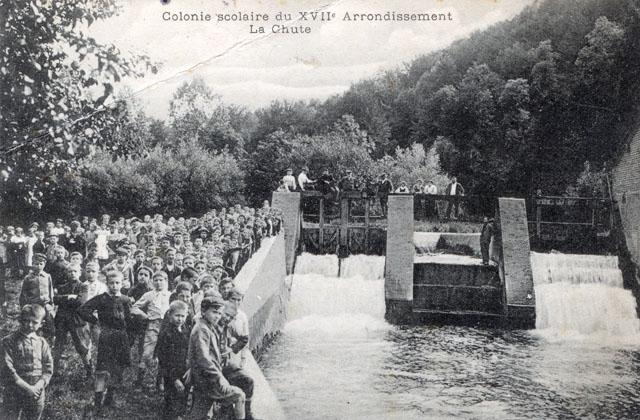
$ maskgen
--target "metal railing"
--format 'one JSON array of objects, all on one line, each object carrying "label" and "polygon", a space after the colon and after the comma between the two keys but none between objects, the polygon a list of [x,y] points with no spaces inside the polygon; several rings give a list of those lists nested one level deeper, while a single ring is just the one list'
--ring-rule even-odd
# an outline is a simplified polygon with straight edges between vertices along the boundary
[{"label": "metal railing", "polygon": [[578,238],[585,241],[596,241],[598,237],[607,237],[612,229],[613,221],[613,201],[605,198],[546,196],[536,196],[528,199],[528,223],[532,239],[548,242],[561,242]]},{"label": "metal railing", "polygon": [[492,218],[495,214],[496,202],[496,198],[488,195],[443,195],[421,194],[414,194],[414,220],[423,220],[438,221],[442,222],[454,220],[468,222],[482,222],[484,216]]}]

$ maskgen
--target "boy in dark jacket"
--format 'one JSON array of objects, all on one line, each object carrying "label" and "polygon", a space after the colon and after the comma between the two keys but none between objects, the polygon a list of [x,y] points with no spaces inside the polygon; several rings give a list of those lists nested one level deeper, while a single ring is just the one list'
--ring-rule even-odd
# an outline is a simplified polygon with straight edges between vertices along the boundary
[{"label": "boy in dark jacket", "polygon": [[58,291],[54,298],[54,302],[58,307],[55,319],[55,345],[53,349],[54,369],[54,374],[59,376],[60,370],[60,362],[67,341],[67,337],[70,333],[75,349],[82,359],[88,379],[92,374],[92,368],[89,350],[90,346],[90,341],[89,330],[86,324],[77,314],[77,310],[81,305],[81,301],[79,297],[82,293],[83,285],[79,280],[82,269],[78,266],[68,266],[63,274],[63,282],[58,287]]},{"label": "boy in dark jacket", "polygon": [[[114,398],[114,390],[121,385],[124,369],[131,365],[129,340],[127,334],[127,321],[130,317],[132,303],[129,297],[121,294],[123,275],[121,271],[112,270],[107,273],[107,284],[108,292],[95,296],[80,307],[78,313],[82,319],[92,324],[99,323],[100,327],[100,333],[98,341],[98,349],[95,384],[95,399],[94,406],[98,414],[101,412],[103,405],[112,405]],[[99,316],[95,317],[94,312]]]},{"label": "boy in dark jacket", "polygon": [[156,346],[156,353],[158,360],[158,375],[163,378],[164,386],[164,398],[165,402],[163,418],[167,420],[175,419],[185,414],[187,398],[187,388],[184,377],[187,370],[187,355],[189,343],[190,330],[184,325],[188,315],[188,305],[180,300],[176,300],[171,303],[165,318],[168,322],[160,332]]}]

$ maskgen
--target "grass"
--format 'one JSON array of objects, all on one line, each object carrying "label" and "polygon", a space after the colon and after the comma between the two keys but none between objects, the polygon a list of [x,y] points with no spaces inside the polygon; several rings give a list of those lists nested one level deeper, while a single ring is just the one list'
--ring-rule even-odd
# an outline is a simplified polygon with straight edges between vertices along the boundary
[{"label": "grass", "polygon": [[[78,420],[84,418],[85,409],[93,404],[93,380],[85,379],[84,367],[69,338],[63,357],[61,372],[58,380],[52,381],[47,389],[46,404],[42,419],[53,420]],[[138,389],[133,386],[136,374],[138,357],[135,345],[132,349],[132,366],[126,369],[123,384],[116,394],[116,407],[106,407],[100,419],[127,419],[154,420],[162,417],[163,396],[155,390],[156,367],[148,370],[145,382],[145,389]],[[4,337],[17,329],[19,309],[18,304],[18,296],[22,281],[18,279],[7,280],[7,316],[0,319],[0,336]]]}]

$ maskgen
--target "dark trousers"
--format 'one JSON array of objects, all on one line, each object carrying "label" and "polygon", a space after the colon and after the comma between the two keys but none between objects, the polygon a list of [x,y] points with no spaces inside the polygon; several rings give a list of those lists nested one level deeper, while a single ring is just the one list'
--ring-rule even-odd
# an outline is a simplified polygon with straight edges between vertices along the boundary
[{"label": "dark trousers", "polygon": [[435,216],[438,217],[437,204],[436,200],[428,198],[424,200],[424,213],[426,218],[430,218]]},{"label": "dark trousers", "polygon": [[239,388],[244,392],[247,401],[251,400],[253,394],[254,388],[254,382],[252,378],[241,368],[233,364],[229,364],[222,369],[222,373],[230,384]]},{"label": "dark trousers", "polygon": [[187,388],[183,393],[179,393],[175,386],[175,378],[163,376],[164,386],[164,405],[163,418],[166,420],[174,419],[180,416],[185,416],[186,411],[188,392]]},{"label": "dark trousers", "polygon": [[388,196],[386,195],[381,195],[379,199],[383,215],[386,216],[388,211]]},{"label": "dark trousers", "polygon": [[[3,408],[0,410],[1,418],[20,420],[39,420],[43,413],[45,402],[45,390],[42,391],[39,398],[35,399],[29,396],[21,389],[14,385],[8,385],[5,387]],[[30,385],[34,385],[38,381],[38,377],[31,380],[24,378]]]},{"label": "dark trousers", "polygon": [[[235,387],[228,387],[224,390],[218,389],[207,384],[199,384],[195,383],[193,391],[193,405],[187,418],[191,420],[207,420],[225,418],[219,414],[222,407],[227,414],[231,406],[245,404],[245,397],[242,391]],[[221,390],[224,396],[219,395]]]},{"label": "dark trousers", "polygon": [[459,200],[457,196],[455,196],[455,198],[448,202],[448,204],[446,212],[446,217],[447,219],[451,217],[451,211],[453,207],[454,209],[454,217],[458,218],[459,206]]},{"label": "dark trousers", "polygon": [[40,335],[47,339],[48,343],[54,343],[55,335],[55,326],[53,314],[49,311],[46,311],[40,330]]},{"label": "dark trousers", "polygon": [[480,245],[482,258],[483,263],[487,264],[489,261],[489,252],[490,242],[481,241]]},{"label": "dark trousers", "polygon": [[15,267],[17,271],[16,271],[19,275],[23,275],[25,273],[26,267],[26,251],[22,248],[15,251]]},{"label": "dark trousers", "polygon": [[84,364],[88,364],[88,357],[91,339],[88,325],[82,326],[75,326],[62,323],[58,323],[56,326],[55,335],[55,345],[53,349],[53,358],[57,365],[66,346],[68,336],[70,335],[75,349],[82,359]]}]

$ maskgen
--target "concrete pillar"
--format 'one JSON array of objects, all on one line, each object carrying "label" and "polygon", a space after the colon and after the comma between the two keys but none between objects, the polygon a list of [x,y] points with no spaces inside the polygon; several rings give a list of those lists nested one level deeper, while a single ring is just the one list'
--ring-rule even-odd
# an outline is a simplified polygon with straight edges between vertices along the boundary
[{"label": "concrete pillar", "polygon": [[292,274],[294,269],[296,253],[301,232],[301,213],[300,209],[301,201],[301,195],[297,192],[273,192],[271,206],[278,209],[282,212],[285,241],[286,267],[287,274]]},{"label": "concrete pillar", "polygon": [[535,326],[535,295],[530,260],[530,252],[529,235],[525,202],[525,199],[499,198],[497,221],[498,231],[494,241],[499,253],[499,268],[505,291],[506,315],[509,321],[531,327]]},{"label": "concrete pillar", "polygon": [[388,202],[388,215],[387,238],[385,269],[385,286],[386,318],[392,322],[402,322],[409,319],[412,314],[414,257],[415,248],[413,243],[414,225],[414,200],[412,195],[390,195]]}]

